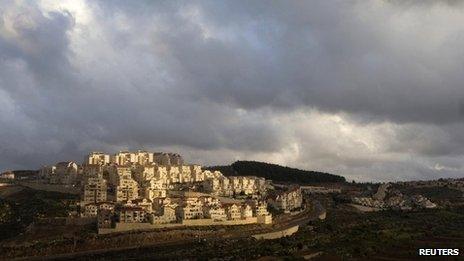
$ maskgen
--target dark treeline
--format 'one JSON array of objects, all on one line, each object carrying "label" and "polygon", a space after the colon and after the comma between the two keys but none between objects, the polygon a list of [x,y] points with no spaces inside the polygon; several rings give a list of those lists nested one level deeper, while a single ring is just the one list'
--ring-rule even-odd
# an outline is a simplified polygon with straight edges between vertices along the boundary
[{"label": "dark treeline", "polygon": [[274,164],[252,161],[237,161],[229,166],[214,166],[205,168],[211,170],[217,170],[222,172],[226,176],[254,176],[263,177],[274,181],[283,182],[303,183],[324,182],[344,182],[346,181],[344,177],[332,174],[313,171],[309,171],[286,167]]}]

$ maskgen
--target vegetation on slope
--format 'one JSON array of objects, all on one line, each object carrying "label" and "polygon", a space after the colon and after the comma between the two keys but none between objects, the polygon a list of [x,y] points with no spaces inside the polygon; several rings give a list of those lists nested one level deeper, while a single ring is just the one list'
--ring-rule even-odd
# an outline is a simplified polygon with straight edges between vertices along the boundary
[{"label": "vegetation on slope", "polygon": [[250,237],[237,239],[209,239],[183,245],[144,247],[128,250],[86,256],[85,259],[198,259],[244,260],[257,259],[264,257],[277,257],[284,260],[299,260],[305,255],[322,251],[322,255],[314,260],[384,260],[397,258],[401,260],[414,260],[418,258],[418,248],[462,248],[464,241],[464,213],[462,208],[457,209],[443,209],[423,210],[411,212],[389,211],[361,213],[340,209],[331,210],[327,219],[323,221],[316,221],[310,226],[302,226],[297,233],[292,236],[271,240],[256,240]]},{"label": "vegetation on slope", "polygon": [[264,178],[279,182],[306,183],[338,182],[344,182],[346,181],[344,177],[332,174],[314,171],[309,171],[272,164],[253,161],[237,161],[229,166],[215,166],[209,167],[206,169],[220,171],[227,176],[253,176],[264,177]]},{"label": "vegetation on slope", "polygon": [[24,229],[32,223],[35,218],[62,217],[66,217],[70,208],[71,201],[77,200],[77,196],[73,195],[56,192],[39,191],[26,188],[21,191],[12,195],[7,198],[0,198],[0,232],[0,240],[14,236],[24,231]]}]

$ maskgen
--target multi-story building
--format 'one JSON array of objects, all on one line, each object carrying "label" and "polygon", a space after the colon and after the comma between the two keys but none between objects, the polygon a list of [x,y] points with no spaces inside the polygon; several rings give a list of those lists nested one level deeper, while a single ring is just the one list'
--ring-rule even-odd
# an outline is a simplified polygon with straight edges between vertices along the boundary
[{"label": "multi-story building", "polygon": [[241,206],[233,203],[231,204],[225,204],[224,203],[227,217],[227,219],[232,220],[237,220],[241,219]]},{"label": "multi-story building", "polygon": [[103,210],[112,212],[113,210],[114,212],[114,204],[109,202],[101,202],[97,203],[90,203],[85,205],[84,208],[84,216],[87,217],[97,217],[98,213]]},{"label": "multi-story building", "polygon": [[96,203],[103,202],[107,201],[107,186],[106,182],[107,181],[102,178],[97,178],[91,177],[93,178],[88,178],[86,183],[84,186],[83,196],[83,200],[85,204],[92,203]]},{"label": "multi-story building", "polygon": [[150,223],[155,224],[163,224],[172,223],[176,221],[177,220],[175,208],[169,205],[166,205],[161,208],[159,212],[151,214],[150,217]]},{"label": "multi-story building", "polygon": [[301,207],[302,205],[302,199],[303,199],[300,187],[293,187],[288,190],[279,192],[274,195],[271,195],[268,200],[269,204],[276,209],[283,210],[287,212]]},{"label": "multi-story building", "polygon": [[153,163],[154,161],[154,154],[150,152],[140,150],[133,154],[135,154],[135,162],[141,165],[149,165]]},{"label": "multi-story building", "polygon": [[151,200],[149,199],[144,198],[140,199],[136,199],[128,202],[130,206],[131,205],[134,205],[140,207],[145,210],[146,213],[152,213],[153,211],[153,204]]},{"label": "multi-story building", "polygon": [[203,187],[206,192],[211,193],[215,195],[227,196],[236,195],[245,195],[264,194],[266,191],[265,179],[251,176],[240,176],[226,177],[222,175],[214,175],[214,177],[206,178],[203,182]]},{"label": "multi-story building", "polygon": [[168,169],[168,183],[180,183],[181,181],[181,170],[179,166],[168,166],[167,171]]},{"label": "multi-story building", "polygon": [[136,165],[131,168],[132,170],[133,177],[137,182],[142,183],[155,179],[155,174],[157,169],[157,165]]},{"label": "multi-story building", "polygon": [[195,203],[190,204],[188,203],[184,203],[176,207],[176,213],[177,217],[181,220],[192,219],[199,219],[203,218],[204,213],[203,212],[203,206],[201,203],[197,202]]},{"label": "multi-story building", "polygon": [[107,168],[108,175],[108,179],[109,183],[113,186],[118,186],[118,183],[119,185],[121,179],[132,179],[132,168],[129,166],[124,166],[112,165]]},{"label": "multi-story building", "polygon": [[131,178],[127,176],[125,176],[119,180],[119,184],[116,188],[116,201],[118,202],[129,201],[137,199],[139,196],[139,187],[137,182]]},{"label": "multi-story building", "polygon": [[112,162],[120,166],[129,166],[135,163],[136,163],[136,157],[135,153],[132,153],[128,151],[121,151],[117,153],[112,157]]},{"label": "multi-story building", "polygon": [[226,177],[222,176],[218,176],[220,177],[208,178],[204,181],[203,182],[203,187],[205,192],[210,193],[214,195],[229,196],[233,194],[233,192],[230,187],[229,181],[231,181]]},{"label": "multi-story building", "polygon": [[171,153],[157,152],[158,153],[154,153],[154,162],[159,165],[169,166],[172,165],[182,165],[184,164],[184,160],[183,159],[180,155],[175,153]]},{"label": "multi-story building", "polygon": [[190,171],[191,177],[193,182],[200,182],[204,180],[204,176],[203,172],[201,168],[201,166],[197,165],[190,165]]},{"label": "multi-story building", "polygon": [[272,215],[268,212],[267,207],[267,203],[264,201],[258,201],[260,202],[255,201],[251,204],[255,206],[254,207],[255,214],[257,218],[258,223],[265,224],[271,224],[272,222]]},{"label": "multi-story building", "polygon": [[227,217],[225,209],[222,206],[218,205],[214,205],[210,206],[204,207],[204,217],[210,219],[211,219],[214,221],[222,221],[227,220]]},{"label": "multi-story building", "polygon": [[123,206],[118,209],[117,214],[118,221],[122,223],[142,223],[147,221],[147,215],[144,209],[140,207],[134,206]]},{"label": "multi-story building", "polygon": [[144,194],[143,196],[148,199],[152,200],[156,198],[165,198],[167,195],[167,191],[166,184],[161,180],[152,179],[147,184],[146,182],[146,186],[144,189]]},{"label": "multi-story building", "polygon": [[105,165],[110,163],[110,156],[109,154],[105,154],[101,152],[91,152],[87,157],[85,162],[86,164],[84,165]]}]

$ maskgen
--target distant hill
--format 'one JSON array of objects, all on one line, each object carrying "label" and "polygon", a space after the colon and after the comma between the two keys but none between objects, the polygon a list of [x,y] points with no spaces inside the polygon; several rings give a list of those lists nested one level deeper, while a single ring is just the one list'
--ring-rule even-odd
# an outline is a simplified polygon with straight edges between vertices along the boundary
[{"label": "distant hill", "polygon": [[205,169],[221,171],[225,176],[254,176],[263,177],[275,181],[282,182],[305,183],[341,182],[345,182],[346,181],[344,177],[332,174],[313,171],[309,171],[286,167],[274,164],[252,161],[237,161],[229,166],[214,166],[205,168]]}]

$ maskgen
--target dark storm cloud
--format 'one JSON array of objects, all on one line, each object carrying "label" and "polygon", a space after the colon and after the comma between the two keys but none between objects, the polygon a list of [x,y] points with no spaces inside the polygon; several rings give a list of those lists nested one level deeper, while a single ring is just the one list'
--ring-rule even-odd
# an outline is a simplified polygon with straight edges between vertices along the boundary
[{"label": "dark storm cloud", "polygon": [[276,2],[272,4],[257,1],[247,7],[234,2],[210,4],[199,8],[206,25],[234,35],[233,40],[203,40],[200,35],[183,35],[184,31],[171,30],[167,40],[172,52],[172,59],[176,61],[182,74],[188,76],[188,90],[193,94],[202,95],[221,103],[227,102],[249,109],[261,108],[266,106],[288,108],[303,106],[314,106],[327,111],[344,111],[359,114],[374,115],[376,120],[389,120],[403,122],[422,122],[441,123],[462,121],[461,105],[464,99],[463,76],[463,53],[458,47],[463,41],[462,27],[450,25],[449,33],[440,36],[433,27],[429,28],[431,21],[424,17],[433,8],[446,10],[436,10],[438,18],[446,21],[446,12],[463,12],[462,6],[450,11],[446,8],[422,4],[414,10],[417,14],[410,18],[404,13],[408,10],[395,6],[385,6],[385,10],[368,3],[344,1],[300,2]]},{"label": "dark storm cloud", "polygon": [[[231,157],[261,155],[259,160],[278,153],[294,153],[289,144],[299,144],[294,156],[281,156],[280,160],[300,166],[343,170],[352,173],[374,167],[389,175],[399,169],[398,160],[382,155],[395,153],[422,157],[419,162],[403,161],[404,169],[416,177],[425,169],[434,168],[436,158],[441,164],[436,171],[455,171],[457,158],[464,153],[463,114],[464,100],[463,76],[464,8],[458,1],[335,1],[246,1],[162,1],[112,2],[76,1],[53,7],[41,2],[8,3],[0,4],[0,92],[0,124],[0,164],[4,167],[33,167],[59,160],[73,159],[78,160],[89,150],[115,150],[125,148],[174,148],[190,152],[223,153],[213,158],[229,162]],[[343,141],[333,142],[341,134],[336,130],[330,136],[318,134],[317,129],[330,133],[339,126],[300,124],[293,112],[314,110],[330,115],[343,113],[354,129],[366,129],[366,134],[383,138],[378,158],[369,158],[364,141],[351,142],[352,134]],[[377,128],[364,127],[384,122],[399,126],[390,133],[383,133]],[[291,119],[281,120],[286,113]],[[332,142],[333,146],[323,145]]]}]

